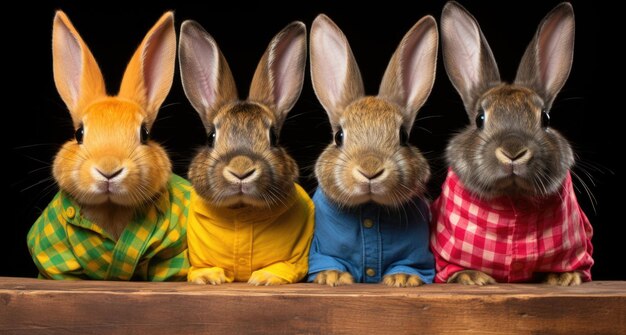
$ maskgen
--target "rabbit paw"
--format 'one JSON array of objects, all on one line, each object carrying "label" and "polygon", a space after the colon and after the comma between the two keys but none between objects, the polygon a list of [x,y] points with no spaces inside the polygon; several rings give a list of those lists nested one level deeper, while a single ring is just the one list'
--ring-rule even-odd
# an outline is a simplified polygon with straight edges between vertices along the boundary
[{"label": "rabbit paw", "polygon": [[226,282],[226,278],[223,268],[214,267],[210,268],[206,268],[198,269],[189,273],[188,281],[197,284],[205,284],[218,285]]},{"label": "rabbit paw", "polygon": [[385,275],[383,278],[383,283],[388,286],[393,287],[416,287],[425,284],[419,276],[415,275],[410,275],[402,273],[395,273],[397,274]]},{"label": "rabbit paw", "polygon": [[544,282],[550,285],[565,286],[573,286],[580,285],[582,281],[580,272],[564,272],[562,273],[549,273],[546,278]]},{"label": "rabbit paw", "polygon": [[457,283],[467,285],[476,285],[480,286],[492,284],[496,283],[495,279],[485,273],[480,271],[470,270],[466,270],[457,272],[447,280],[448,283]]},{"label": "rabbit paw", "polygon": [[248,281],[248,284],[256,286],[271,286],[276,285],[287,284],[288,282],[284,279],[273,274],[265,271],[260,270],[258,271],[254,271],[251,275]]},{"label": "rabbit paw", "polygon": [[335,286],[348,285],[354,283],[354,279],[349,272],[343,272],[335,270],[326,270],[318,273],[314,280],[315,283],[323,285]]}]

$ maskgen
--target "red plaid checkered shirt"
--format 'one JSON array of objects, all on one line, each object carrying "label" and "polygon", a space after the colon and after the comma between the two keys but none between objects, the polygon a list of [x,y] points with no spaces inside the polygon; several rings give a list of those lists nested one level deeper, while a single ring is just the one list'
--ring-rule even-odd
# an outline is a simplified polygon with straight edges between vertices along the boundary
[{"label": "red plaid checkered shirt", "polygon": [[534,272],[558,272],[581,271],[583,281],[591,281],[590,269],[594,262],[592,258],[592,228],[585,214],[579,206],[573,189],[571,175],[567,174],[560,192],[550,197],[532,201],[524,201],[503,197],[487,201],[477,197],[465,189],[455,172],[449,170],[447,178],[442,188],[442,194],[432,205],[433,225],[431,236],[431,247],[436,260],[436,282],[445,282],[456,272],[468,269],[477,270],[490,274],[497,282],[520,282],[532,280]]}]

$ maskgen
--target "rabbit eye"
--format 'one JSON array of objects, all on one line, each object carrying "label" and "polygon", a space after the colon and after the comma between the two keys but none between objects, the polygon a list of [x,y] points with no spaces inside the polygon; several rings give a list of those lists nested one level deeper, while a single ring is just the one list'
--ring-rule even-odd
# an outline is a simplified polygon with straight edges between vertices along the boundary
[{"label": "rabbit eye", "polygon": [[408,146],[409,138],[409,134],[402,128],[400,128],[399,135],[400,141],[400,145],[403,146]]},{"label": "rabbit eye", "polygon": [[269,132],[270,145],[273,147],[277,145],[278,141],[278,137],[274,128],[271,128]]},{"label": "rabbit eye", "polygon": [[141,127],[140,132],[140,140],[142,144],[146,145],[149,139],[149,132],[146,125],[144,123]]},{"label": "rabbit eye", "polygon": [[541,120],[541,124],[542,128],[546,128],[549,127],[550,123],[550,118],[549,113],[545,110],[542,111]]},{"label": "rabbit eye", "polygon": [[335,133],[334,138],[336,146],[340,147],[343,145],[344,135],[343,131],[341,128]]},{"label": "rabbit eye", "polygon": [[83,142],[84,131],[84,127],[81,125],[75,132],[75,138],[78,144],[82,144]]},{"label": "rabbit eye", "polygon": [[485,119],[485,114],[484,110],[480,109],[477,115],[475,120],[476,126],[478,129],[482,129],[484,125]]},{"label": "rabbit eye", "polygon": [[213,148],[215,143],[216,135],[215,131],[211,131],[208,135],[208,139],[207,146],[211,148]]}]

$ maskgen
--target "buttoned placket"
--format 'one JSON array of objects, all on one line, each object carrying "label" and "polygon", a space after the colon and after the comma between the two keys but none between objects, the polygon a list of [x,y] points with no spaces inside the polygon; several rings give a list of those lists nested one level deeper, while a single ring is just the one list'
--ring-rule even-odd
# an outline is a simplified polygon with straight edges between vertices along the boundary
[{"label": "buttoned placket", "polygon": [[381,242],[379,209],[377,206],[365,205],[360,208],[360,225],[363,248],[363,262],[364,266],[363,271],[363,282],[368,283],[377,283],[381,281],[381,273],[382,249]]},{"label": "buttoned placket", "polygon": [[[532,234],[535,229],[534,228],[535,222],[530,222],[524,217],[523,213],[519,213],[516,209],[516,205],[513,201],[509,199],[511,202],[510,206],[511,210],[509,214],[510,216],[512,231],[511,235],[512,251],[511,261],[509,265],[509,281],[515,281],[529,277],[528,271],[533,268],[532,260],[528,258],[535,248],[533,244]],[[522,245],[524,246],[524,250],[519,250]]]},{"label": "buttoned placket", "polygon": [[532,277],[534,271],[537,267],[539,260],[539,241],[543,226],[539,227],[539,217],[547,214],[549,215],[553,215],[553,213],[539,210],[535,210],[530,214],[526,214],[523,216],[518,217],[519,222],[524,222],[526,230],[525,235],[526,252],[525,256],[524,277],[528,278]]},{"label": "buttoned placket", "polygon": [[[97,235],[99,239],[103,240],[103,244],[104,252],[110,253],[111,262],[107,267],[104,273],[100,273],[100,270],[94,271],[88,267],[84,271],[91,271],[91,277],[101,276],[105,280],[130,280],[132,276],[122,272],[135,269],[137,262],[124,266],[125,260],[119,255],[124,255],[123,244],[116,240],[106,231],[92,222],[83,218],[79,209],[72,204],[68,204],[64,211],[68,223],[80,229],[85,230],[87,235]],[[73,245],[79,245],[84,241],[79,237],[84,235],[76,233],[67,237]],[[84,262],[88,262],[93,260],[87,251],[81,257],[75,256]]]},{"label": "buttoned placket", "polygon": [[235,215],[234,224],[235,229],[234,236],[234,241],[233,252],[234,257],[233,261],[234,267],[234,277],[235,281],[247,281],[251,274],[252,270],[252,256],[253,232],[254,225],[249,215],[245,212],[242,212]]}]

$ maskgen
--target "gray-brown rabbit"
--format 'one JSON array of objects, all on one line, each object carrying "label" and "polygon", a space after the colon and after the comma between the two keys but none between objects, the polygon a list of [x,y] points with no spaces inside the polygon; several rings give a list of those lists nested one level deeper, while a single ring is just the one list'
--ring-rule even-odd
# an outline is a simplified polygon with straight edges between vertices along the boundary
[{"label": "gray-brown rabbit", "polygon": [[213,38],[195,21],[184,21],[181,30],[179,56],[183,86],[186,94],[203,121],[208,137],[208,144],[199,151],[190,166],[189,177],[194,187],[188,227],[188,242],[191,267],[189,271],[188,281],[201,284],[220,284],[225,282],[242,281],[255,285],[273,285],[297,282],[306,275],[308,268],[308,254],[313,231],[314,217],[313,203],[306,192],[297,184],[298,170],[296,163],[278,143],[278,136],[287,114],[295,104],[302,88],[306,61],[306,28],[302,22],[292,22],[273,38],[262,57],[253,78],[248,99],[242,101],[238,99],[233,77],[226,61]]},{"label": "gray-brown rabbit", "polygon": [[494,57],[474,17],[456,2],[448,2],[443,10],[441,21],[443,57],[448,76],[462,98],[472,124],[451,139],[445,154],[450,168],[440,196],[432,205],[433,221],[431,244],[437,263],[436,281],[482,285],[498,282],[522,282],[539,280],[558,285],[574,285],[591,280],[590,269],[593,264],[591,239],[592,229],[574,194],[570,172],[574,159],[570,145],[549,123],[552,103],[568,77],[572,63],[574,46],[574,14],[571,4],[563,3],[552,10],[541,22],[521,61],[514,84],[502,83]]}]

